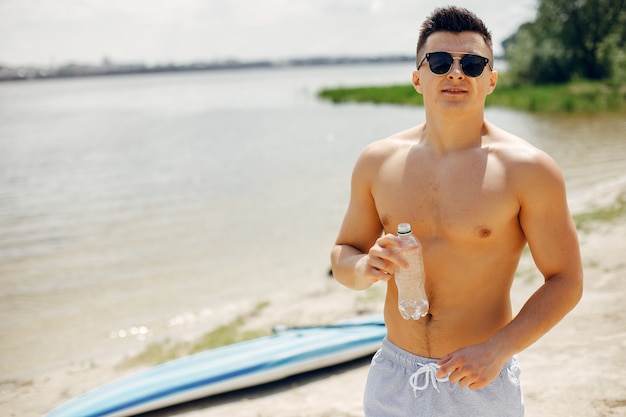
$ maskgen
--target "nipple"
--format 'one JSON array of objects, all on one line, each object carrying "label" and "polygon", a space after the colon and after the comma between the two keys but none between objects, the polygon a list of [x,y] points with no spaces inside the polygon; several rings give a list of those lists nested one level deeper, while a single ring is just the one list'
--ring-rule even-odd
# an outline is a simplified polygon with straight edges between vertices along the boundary
[{"label": "nipple", "polygon": [[479,230],[479,236],[482,238],[486,238],[490,236],[492,232],[491,231],[491,230],[485,227],[481,227]]}]

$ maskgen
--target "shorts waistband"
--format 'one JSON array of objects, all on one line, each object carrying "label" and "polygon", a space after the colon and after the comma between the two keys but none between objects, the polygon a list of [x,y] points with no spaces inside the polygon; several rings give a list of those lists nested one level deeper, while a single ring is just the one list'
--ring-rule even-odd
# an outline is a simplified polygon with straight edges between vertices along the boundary
[{"label": "shorts waistband", "polygon": [[[403,366],[408,369],[413,369],[433,363],[437,363],[440,359],[426,357],[414,354],[403,349],[396,345],[385,337],[383,340],[381,348],[377,354],[387,358]],[[517,364],[516,354],[505,363],[504,368]]]},{"label": "shorts waistband", "polygon": [[385,337],[383,340],[379,354],[399,364],[408,369],[413,369],[431,363],[435,363],[439,361],[439,359],[426,357],[414,354],[403,349],[396,345]]},{"label": "shorts waistband", "polygon": [[[422,391],[428,389],[431,385],[438,393],[440,390],[438,384],[448,382],[448,375],[440,378],[436,375],[439,368],[437,364],[438,359],[425,357],[408,352],[394,344],[385,337],[382,343],[381,348],[373,358],[373,363],[377,359],[381,357],[385,358],[401,366],[409,372],[413,372],[409,378],[409,383],[416,396],[418,391]],[[513,375],[515,381],[518,381],[519,373],[519,368],[515,357],[511,357],[506,363],[501,372],[507,371]]]}]

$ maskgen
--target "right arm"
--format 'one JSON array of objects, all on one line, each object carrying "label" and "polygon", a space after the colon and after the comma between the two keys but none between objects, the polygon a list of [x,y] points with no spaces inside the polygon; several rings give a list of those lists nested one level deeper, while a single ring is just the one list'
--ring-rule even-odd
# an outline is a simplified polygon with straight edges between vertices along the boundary
[{"label": "right arm", "polygon": [[350,202],[331,255],[331,260],[334,277],[345,286],[357,290],[366,289],[379,280],[388,281],[392,275],[396,264],[402,265],[406,263],[392,250],[395,243],[395,236],[389,235],[381,236],[383,230],[372,194],[372,183],[380,168],[381,162],[384,158],[380,151],[380,144],[367,147],[361,155],[355,166],[352,177]]}]

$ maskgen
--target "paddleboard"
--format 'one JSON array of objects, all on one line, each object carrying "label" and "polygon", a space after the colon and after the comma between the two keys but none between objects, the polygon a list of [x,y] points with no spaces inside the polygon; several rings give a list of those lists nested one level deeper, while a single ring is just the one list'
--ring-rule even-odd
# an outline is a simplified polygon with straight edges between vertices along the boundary
[{"label": "paddleboard", "polygon": [[136,373],[90,391],[49,412],[45,417],[121,417],[130,416],[222,393],[275,381],[298,374],[339,364],[372,354],[379,348],[386,332],[382,316],[371,316],[344,321],[328,326],[317,326],[279,329],[272,335],[209,350],[162,364]]}]

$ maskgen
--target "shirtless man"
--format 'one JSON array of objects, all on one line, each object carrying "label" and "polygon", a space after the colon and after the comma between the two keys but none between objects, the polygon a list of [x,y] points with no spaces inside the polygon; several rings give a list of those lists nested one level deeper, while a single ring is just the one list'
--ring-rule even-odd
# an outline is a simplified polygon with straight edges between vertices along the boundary
[{"label": "shirtless man", "polygon": [[[417,51],[417,70],[412,75],[413,86],[423,96],[427,122],[366,146],[353,171],[351,199],[331,256],[334,275],[339,282],[352,289],[365,289],[378,281],[387,281],[384,314],[388,333],[382,348],[372,360],[365,395],[365,416],[378,417],[403,416],[523,416],[523,404],[514,355],[532,344],[556,324],[578,303],[582,293],[582,269],[577,235],[567,206],[563,176],[553,159],[525,141],[484,120],[484,98],[495,90],[499,74],[492,69],[493,57],[490,33],[481,20],[465,9],[448,7],[436,9],[422,26]],[[397,308],[398,292],[393,278],[395,268],[408,266],[397,248],[396,227],[407,221],[423,247],[429,314],[417,321],[403,319]],[[526,243],[530,248],[536,266],[546,279],[513,319],[509,293],[519,260]]]}]

